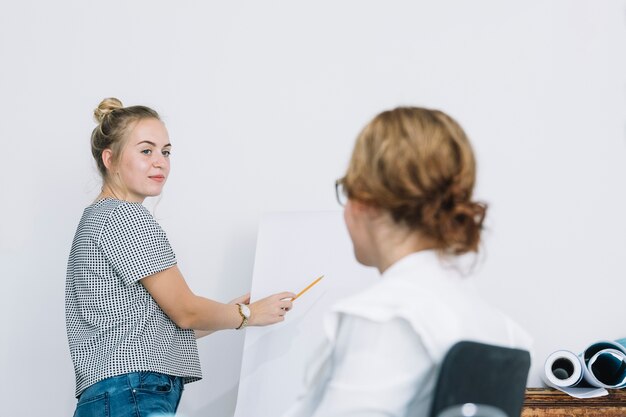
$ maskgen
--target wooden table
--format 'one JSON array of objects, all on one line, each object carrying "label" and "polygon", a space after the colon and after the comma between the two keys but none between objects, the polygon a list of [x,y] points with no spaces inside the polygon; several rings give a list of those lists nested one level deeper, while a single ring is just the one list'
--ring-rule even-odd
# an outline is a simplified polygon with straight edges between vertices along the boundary
[{"label": "wooden table", "polygon": [[558,390],[545,388],[527,388],[526,393],[522,417],[626,417],[626,389],[616,390],[609,390],[609,395],[601,397],[586,399],[580,399],[574,398]]}]

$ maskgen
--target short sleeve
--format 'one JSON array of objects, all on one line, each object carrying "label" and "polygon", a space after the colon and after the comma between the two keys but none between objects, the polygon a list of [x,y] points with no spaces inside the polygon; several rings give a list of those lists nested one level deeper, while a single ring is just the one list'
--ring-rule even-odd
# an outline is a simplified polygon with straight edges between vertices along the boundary
[{"label": "short sleeve", "polygon": [[112,213],[108,222],[102,232],[99,243],[104,256],[118,276],[122,279],[125,285],[129,285],[143,278],[164,270],[176,264],[175,256],[164,231],[144,206],[137,203],[126,203],[118,206]]}]

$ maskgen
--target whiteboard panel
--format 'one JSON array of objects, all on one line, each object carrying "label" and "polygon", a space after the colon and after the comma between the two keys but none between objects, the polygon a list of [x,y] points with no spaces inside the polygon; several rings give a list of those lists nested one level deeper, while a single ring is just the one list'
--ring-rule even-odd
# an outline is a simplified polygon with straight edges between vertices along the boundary
[{"label": "whiteboard panel", "polygon": [[288,408],[303,388],[303,380],[307,365],[319,349],[324,340],[322,320],[324,314],[336,300],[367,286],[380,276],[374,268],[366,268],[356,262],[352,252],[352,245],[343,221],[342,212],[320,212],[278,213],[266,215],[260,222],[251,294],[253,299],[258,299],[277,292],[288,290],[297,293],[322,273],[325,277],[296,300],[292,311],[288,313],[284,322],[268,327],[251,327],[246,330],[238,398],[235,417],[259,416],[278,416]]}]

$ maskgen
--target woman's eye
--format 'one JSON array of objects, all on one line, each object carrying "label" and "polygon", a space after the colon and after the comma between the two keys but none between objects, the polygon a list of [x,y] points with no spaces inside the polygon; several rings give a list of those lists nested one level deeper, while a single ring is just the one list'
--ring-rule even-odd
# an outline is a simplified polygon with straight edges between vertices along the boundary
[{"label": "woman's eye", "polygon": [[163,150],[162,153],[165,157],[169,157],[171,155],[171,151],[169,150]]},{"label": "woman's eye", "polygon": [[141,151],[142,153],[146,155],[150,155],[152,151],[149,149],[145,149]]}]

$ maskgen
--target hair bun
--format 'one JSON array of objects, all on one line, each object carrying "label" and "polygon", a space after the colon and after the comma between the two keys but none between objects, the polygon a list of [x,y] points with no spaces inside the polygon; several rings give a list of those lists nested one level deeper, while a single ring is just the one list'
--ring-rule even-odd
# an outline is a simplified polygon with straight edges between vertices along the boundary
[{"label": "hair bun", "polygon": [[106,115],[117,109],[123,108],[123,104],[119,99],[115,98],[106,98],[101,101],[97,108],[94,111],[94,117],[96,122],[100,124]]},{"label": "hair bun", "polygon": [[480,236],[487,208],[486,204],[480,202],[468,201],[460,201],[452,204],[452,206],[443,210],[439,214],[439,220],[437,228],[438,236],[446,245],[448,249],[457,255],[470,251],[477,252],[480,240]]}]

